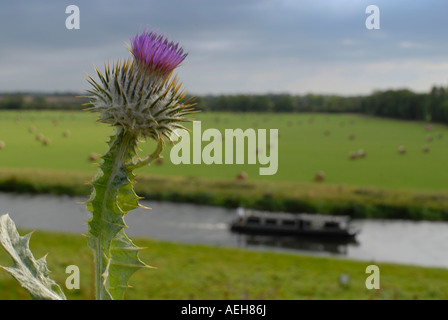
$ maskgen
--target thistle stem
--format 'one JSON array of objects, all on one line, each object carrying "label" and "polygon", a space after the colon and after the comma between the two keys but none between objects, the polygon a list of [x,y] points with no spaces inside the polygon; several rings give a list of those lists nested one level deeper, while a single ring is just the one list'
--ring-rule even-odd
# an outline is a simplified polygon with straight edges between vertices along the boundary
[{"label": "thistle stem", "polygon": [[152,154],[148,156],[144,159],[140,161],[133,165],[131,165],[127,168],[132,171],[133,170],[140,168],[149,164],[154,160],[160,158],[160,155],[163,150],[164,145],[162,137],[159,137],[158,142],[156,149]]},{"label": "thistle stem", "polygon": [[89,243],[94,252],[95,262],[95,276],[96,296],[97,300],[109,299],[109,293],[106,292],[105,283],[109,271],[110,251],[111,242],[115,236],[125,225],[121,217],[119,217],[117,222],[109,217],[109,213],[114,210],[113,205],[117,203],[117,196],[122,185],[121,181],[123,175],[127,173],[127,167],[129,160],[133,158],[135,147],[137,143],[137,138],[124,130],[119,130],[110,142],[110,148],[107,153],[103,156],[103,161],[100,167],[102,174],[97,177],[93,183],[95,189],[95,193],[92,200],[93,204],[93,215],[92,219],[89,223],[90,228],[89,233],[91,240]]}]

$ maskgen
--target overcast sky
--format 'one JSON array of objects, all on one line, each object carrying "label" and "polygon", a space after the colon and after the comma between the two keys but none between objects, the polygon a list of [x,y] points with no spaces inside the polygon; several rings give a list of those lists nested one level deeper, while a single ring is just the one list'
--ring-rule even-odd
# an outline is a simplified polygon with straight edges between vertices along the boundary
[{"label": "overcast sky", "polygon": [[[375,90],[394,88],[408,88],[417,92],[427,91],[434,85],[448,86],[448,1],[440,0],[202,0],[98,0],[75,1],[54,0],[5,0],[0,2],[0,91],[81,91],[89,87],[83,76],[93,72],[93,65],[102,66],[104,62],[130,57],[126,45],[131,37],[147,26],[164,34],[180,44],[190,54],[178,70],[185,89],[192,94],[281,93],[367,94]],[[66,7],[73,4],[80,8],[80,30],[69,30],[65,28]],[[365,25],[367,5],[376,4],[380,10],[380,30],[368,30]]]}]

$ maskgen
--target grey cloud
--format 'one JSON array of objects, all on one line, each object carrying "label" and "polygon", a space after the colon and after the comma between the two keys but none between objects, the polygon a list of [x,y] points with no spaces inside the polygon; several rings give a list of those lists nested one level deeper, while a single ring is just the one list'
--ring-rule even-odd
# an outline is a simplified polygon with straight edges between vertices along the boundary
[{"label": "grey cloud", "polygon": [[[24,0],[0,3],[0,66],[3,70],[0,76],[0,87],[11,89],[28,89],[51,90],[61,88],[79,90],[83,83],[78,74],[91,70],[93,64],[101,65],[104,60],[111,61],[129,56],[124,44],[133,34],[147,26],[157,29],[182,45],[190,54],[179,71],[186,85],[197,92],[276,91],[288,90],[293,91],[310,90],[325,92],[336,88],[329,79],[343,78],[348,88],[344,91],[339,84],[337,90],[348,92],[384,85],[400,85],[400,72],[387,81],[387,76],[375,76],[375,65],[384,73],[384,66],[410,61],[419,64],[418,70],[426,70],[423,66],[425,61],[443,64],[446,59],[448,21],[445,17],[448,5],[439,0],[419,1],[397,0],[392,1],[380,0],[375,1],[381,10],[381,30],[369,31],[363,26],[366,16],[364,10],[371,1],[333,0],[154,0],[115,0],[77,1],[59,0],[38,1]],[[65,7],[71,4],[79,5],[81,13],[81,30],[72,31],[65,29]],[[409,81],[407,68],[412,68],[412,63],[401,65],[401,84],[422,88],[425,79]],[[430,74],[423,72],[428,86],[442,78],[432,65]],[[356,85],[361,73],[355,70],[362,70],[363,88]],[[27,71],[29,77],[23,78]]]}]

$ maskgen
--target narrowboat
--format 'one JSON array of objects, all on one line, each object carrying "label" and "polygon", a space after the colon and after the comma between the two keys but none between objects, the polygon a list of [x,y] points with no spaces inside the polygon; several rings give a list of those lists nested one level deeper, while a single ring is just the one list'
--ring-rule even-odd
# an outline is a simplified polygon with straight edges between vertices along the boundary
[{"label": "narrowboat", "polygon": [[297,236],[308,236],[332,238],[353,238],[360,232],[351,225],[350,217],[346,216],[335,216],[319,214],[299,213],[301,214],[283,213],[274,213],[250,210],[243,210],[238,207],[238,216],[235,220],[231,222],[230,227],[231,231],[242,233],[253,234],[278,235]]}]

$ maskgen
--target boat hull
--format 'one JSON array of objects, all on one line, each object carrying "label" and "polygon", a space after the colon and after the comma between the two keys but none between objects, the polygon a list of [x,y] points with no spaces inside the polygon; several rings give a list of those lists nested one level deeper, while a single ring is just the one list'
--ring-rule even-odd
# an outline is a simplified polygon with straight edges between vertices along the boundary
[{"label": "boat hull", "polygon": [[334,230],[320,230],[289,228],[280,228],[261,226],[255,226],[241,225],[237,223],[239,222],[235,222],[230,225],[230,230],[234,232],[248,234],[271,235],[286,236],[309,237],[316,237],[333,239],[336,238],[341,239],[348,238],[354,238],[358,233],[358,231],[353,229],[346,230],[342,229]]}]

